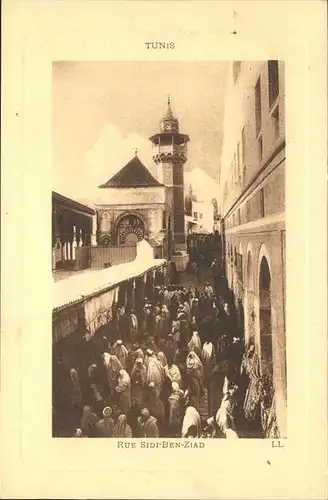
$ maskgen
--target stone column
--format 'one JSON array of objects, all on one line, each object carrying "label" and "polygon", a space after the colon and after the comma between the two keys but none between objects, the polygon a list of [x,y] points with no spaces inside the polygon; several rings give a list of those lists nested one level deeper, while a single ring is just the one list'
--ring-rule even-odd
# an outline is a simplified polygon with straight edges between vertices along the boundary
[{"label": "stone column", "polygon": [[91,241],[91,246],[96,246],[97,244],[97,214],[96,214],[92,216],[92,224]]},{"label": "stone column", "polygon": [[76,250],[77,246],[76,235],[76,226],[73,226],[73,238],[71,250],[71,260],[75,260],[76,258]]},{"label": "stone column", "polygon": [[83,245],[83,234],[82,229],[80,229],[79,242],[79,247],[82,247]]},{"label": "stone column", "polygon": [[131,301],[132,305],[132,309],[136,310],[135,309],[136,303],[136,281],[137,280],[133,279],[132,284],[132,297]]}]

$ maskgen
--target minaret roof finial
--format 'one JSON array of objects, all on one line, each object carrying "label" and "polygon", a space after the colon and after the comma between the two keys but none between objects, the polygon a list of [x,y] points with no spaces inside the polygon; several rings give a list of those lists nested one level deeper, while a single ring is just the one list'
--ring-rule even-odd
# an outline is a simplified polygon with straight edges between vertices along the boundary
[{"label": "minaret roof finial", "polygon": [[136,148],[135,148],[135,155],[136,157],[138,153],[138,149]]},{"label": "minaret roof finial", "polygon": [[170,100],[170,96],[168,93],[168,105],[170,105],[171,101]]}]

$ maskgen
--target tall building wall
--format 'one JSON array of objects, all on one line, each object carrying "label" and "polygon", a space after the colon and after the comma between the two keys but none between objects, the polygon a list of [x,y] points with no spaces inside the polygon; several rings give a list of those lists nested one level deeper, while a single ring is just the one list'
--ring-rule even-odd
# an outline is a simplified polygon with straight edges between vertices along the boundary
[{"label": "tall building wall", "polygon": [[245,343],[249,342],[250,337],[254,337],[256,350],[261,360],[261,373],[272,370],[278,426],[282,437],[286,435],[286,400],[285,280],[285,150],[284,63],[265,62],[235,62],[231,64],[228,80],[224,125],[224,140],[221,160],[220,183],[220,198],[224,240],[225,264],[229,287],[232,291],[239,316],[244,319]]}]

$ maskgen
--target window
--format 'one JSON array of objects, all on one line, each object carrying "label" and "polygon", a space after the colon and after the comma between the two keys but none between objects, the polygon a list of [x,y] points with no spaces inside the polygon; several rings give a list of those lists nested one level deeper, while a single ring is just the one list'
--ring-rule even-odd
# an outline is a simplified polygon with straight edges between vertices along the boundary
[{"label": "window", "polygon": [[237,225],[240,225],[241,223],[241,214],[240,207],[237,212]]},{"label": "window", "polygon": [[262,136],[259,136],[258,141],[258,150],[259,160],[261,161],[263,157],[263,141]]},{"label": "window", "polygon": [[198,219],[198,213],[196,212],[194,212],[193,215],[194,218],[197,219]]},{"label": "window", "polygon": [[249,222],[251,221],[251,206],[250,201],[247,201],[246,204],[246,221]]},{"label": "window", "polygon": [[242,174],[244,179],[246,172],[246,144],[245,129],[245,125],[242,129],[241,135],[242,147],[242,162],[243,172]]},{"label": "window", "polygon": [[234,228],[235,224],[235,214],[233,214],[232,219],[232,225]]},{"label": "window", "polygon": [[264,190],[265,189],[261,188],[260,193],[260,216],[263,217],[265,216],[265,203],[264,194]]},{"label": "window", "polygon": [[199,215],[199,219],[203,219],[203,215],[201,212]]},{"label": "window", "polygon": [[277,98],[279,93],[279,80],[278,61],[276,60],[271,60],[269,61],[268,62],[268,74],[269,96],[269,107],[271,107]]},{"label": "window", "polygon": [[242,255],[238,253],[236,255],[236,263],[237,277],[240,285],[243,286],[243,268]]},{"label": "window", "polygon": [[246,164],[245,163],[245,159],[246,145],[245,128],[245,125],[242,129],[241,135],[242,147],[242,165]]},{"label": "window", "polygon": [[237,80],[241,69],[241,61],[234,61],[233,64],[232,68],[234,84]]},{"label": "window", "polygon": [[255,89],[255,118],[256,136],[258,136],[261,130],[262,125],[261,104],[261,83],[260,78],[259,78],[256,84]]},{"label": "window", "polygon": [[163,214],[162,227],[164,230],[167,228],[166,220],[167,216],[167,212],[165,211],[163,211]]},{"label": "window", "polygon": [[272,114],[272,118],[274,127],[274,138],[277,140],[280,134],[279,125],[279,107],[277,106]]},{"label": "window", "polygon": [[241,177],[240,160],[240,145],[238,141],[237,148],[237,166],[238,176],[238,180],[241,181]]},{"label": "window", "polygon": [[234,184],[238,183],[237,182],[238,177],[237,174],[237,167],[236,156],[236,152],[234,155],[233,165],[234,173]]}]

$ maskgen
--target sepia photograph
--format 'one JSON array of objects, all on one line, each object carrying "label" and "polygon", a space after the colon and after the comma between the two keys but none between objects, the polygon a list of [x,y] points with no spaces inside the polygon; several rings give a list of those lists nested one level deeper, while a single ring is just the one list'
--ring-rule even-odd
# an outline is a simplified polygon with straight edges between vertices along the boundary
[{"label": "sepia photograph", "polygon": [[257,499],[323,499],[327,497],[327,408],[322,403],[327,395],[327,289],[324,277],[327,263],[327,128],[326,22],[327,7],[322,0],[267,0],[263,9],[256,0],[166,1],[73,1],[4,0],[1,161],[1,312],[0,413],[1,467],[0,496],[4,498]]},{"label": "sepia photograph", "polygon": [[54,61],[52,65],[52,264],[53,286],[52,331],[52,437],[145,438],[287,438],[287,371],[285,321],[285,262],[285,83],[283,60],[243,61],[178,62],[160,61]]}]

